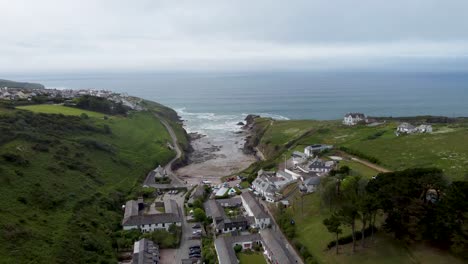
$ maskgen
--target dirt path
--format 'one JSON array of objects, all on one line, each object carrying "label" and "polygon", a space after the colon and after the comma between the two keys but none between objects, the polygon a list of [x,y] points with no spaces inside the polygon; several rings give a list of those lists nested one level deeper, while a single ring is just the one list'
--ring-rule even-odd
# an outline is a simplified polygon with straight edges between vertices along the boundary
[{"label": "dirt path", "polygon": [[383,172],[383,173],[387,172],[391,172],[391,170],[389,170],[383,167],[365,160],[360,159],[354,156],[344,152],[340,151],[340,156],[344,158],[348,158],[351,160],[362,164],[379,172]]}]

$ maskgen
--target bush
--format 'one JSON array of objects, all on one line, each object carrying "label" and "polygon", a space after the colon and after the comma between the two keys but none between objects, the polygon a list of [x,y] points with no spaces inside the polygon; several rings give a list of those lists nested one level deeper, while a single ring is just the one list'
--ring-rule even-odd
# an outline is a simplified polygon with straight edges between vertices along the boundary
[{"label": "bush", "polygon": [[1,156],[3,157],[5,161],[10,162],[15,164],[20,165],[26,166],[29,165],[29,161],[21,156],[16,154],[10,153],[6,153]]},{"label": "bush", "polygon": [[380,164],[381,162],[376,158],[363,153],[353,149],[351,149],[343,146],[339,148],[340,150],[352,155],[356,156],[360,158],[365,159],[371,162],[376,164]]},{"label": "bush", "polygon": [[380,137],[384,134],[385,134],[385,131],[379,131],[373,134],[368,136],[367,139],[368,140],[372,140],[376,139]]},{"label": "bush", "polygon": [[238,253],[242,251],[242,246],[240,245],[235,245],[234,248],[235,252]]},{"label": "bush", "polygon": [[[346,236],[338,238],[338,244],[340,245],[344,245],[352,242],[353,241],[352,234]],[[362,237],[362,232],[360,231],[356,231],[355,233],[355,237],[356,241],[360,240]],[[372,231],[371,227],[369,227],[364,230],[364,231],[365,236],[367,237],[371,235]],[[330,249],[336,246],[336,241],[334,240],[332,241],[331,241],[327,244],[327,248]],[[374,228],[374,233],[378,232],[377,231],[377,229],[375,226]]]}]

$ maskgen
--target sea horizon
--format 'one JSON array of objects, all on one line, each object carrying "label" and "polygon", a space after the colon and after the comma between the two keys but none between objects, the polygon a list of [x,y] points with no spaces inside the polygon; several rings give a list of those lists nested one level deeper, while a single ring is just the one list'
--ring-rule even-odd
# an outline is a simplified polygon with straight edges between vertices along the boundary
[{"label": "sea horizon", "polygon": [[225,132],[238,130],[237,123],[243,120],[247,114],[255,114],[280,119],[303,119],[334,120],[341,119],[347,112],[361,112],[371,116],[383,116],[388,117],[429,115],[455,117],[468,116],[468,92],[468,75],[463,73],[445,72],[432,73],[410,72],[403,73],[391,72],[228,72],[192,73],[174,72],[172,73],[119,73],[23,75],[1,77],[23,81],[38,82],[49,88],[74,89],[99,89],[125,93],[161,103],[176,110],[185,122],[188,132],[197,132],[216,137],[225,136]]}]

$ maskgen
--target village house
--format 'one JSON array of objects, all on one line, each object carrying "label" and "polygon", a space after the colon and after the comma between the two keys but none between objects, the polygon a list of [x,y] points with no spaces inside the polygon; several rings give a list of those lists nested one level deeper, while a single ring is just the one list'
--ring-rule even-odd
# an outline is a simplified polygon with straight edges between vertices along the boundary
[{"label": "village house", "polygon": [[423,124],[417,127],[410,124],[406,122],[403,122],[397,127],[396,132],[397,135],[402,134],[424,133],[432,133],[432,126],[430,125]]},{"label": "village house", "polygon": [[367,123],[367,116],[362,113],[348,113],[344,116],[343,123],[345,125],[352,126],[356,125],[360,123]]},{"label": "village house", "polygon": [[260,230],[260,234],[262,238],[262,244],[264,248],[264,254],[268,259],[270,263],[275,264],[293,263],[297,263],[297,260],[290,254],[285,246],[285,243],[270,229],[263,229],[265,230]]},{"label": "village house", "polygon": [[254,221],[251,226],[254,228],[258,228],[263,229],[267,227],[271,224],[271,220],[269,215],[265,211],[262,206],[259,202],[252,194],[251,192],[245,192],[241,194],[242,203],[248,215],[252,217]]},{"label": "village house", "polygon": [[241,246],[243,250],[252,250],[255,245],[261,245],[264,250],[263,255],[273,264],[298,263],[289,252],[285,245],[271,229],[263,229],[259,233],[239,236],[225,236],[219,237],[215,240],[214,244],[218,259],[219,264],[239,264],[234,248],[237,245]]},{"label": "village house", "polygon": [[158,229],[163,229],[168,230],[171,224],[175,224],[173,225],[181,226],[182,218],[177,204],[175,200],[164,200],[164,213],[146,214],[144,212],[144,206],[143,199],[139,199],[138,201],[132,200],[127,201],[125,206],[125,210],[124,217],[122,221],[123,230],[139,229],[143,232],[151,232]]},{"label": "village house", "polygon": [[159,264],[160,262],[160,256],[159,249],[158,245],[153,242],[153,241],[143,238],[143,239],[139,240],[134,243],[134,248],[132,258],[132,264]]},{"label": "village house", "polygon": [[305,146],[304,153],[307,157],[312,157],[316,154],[317,154],[326,150],[333,149],[333,146],[331,145],[318,144],[314,144],[306,147]]},{"label": "village house", "polygon": [[285,171],[279,171],[275,174],[269,173],[271,172],[266,173],[261,170],[258,174],[257,178],[252,182],[252,188],[269,202],[275,202],[281,198],[280,191],[286,186],[297,179],[291,174]]},{"label": "village house", "polygon": [[318,158],[316,158],[311,161],[307,163],[303,164],[298,164],[296,167],[301,171],[305,173],[317,173],[323,176],[324,175],[328,174],[330,171],[336,167],[336,162],[334,161],[324,161]]},{"label": "village house", "polygon": [[305,179],[299,187],[299,188],[302,192],[309,193],[315,192],[318,188],[320,184],[321,180],[321,178],[317,176],[315,177],[309,177]]},{"label": "village house", "polygon": [[241,198],[231,198],[229,199],[216,199],[218,200],[211,199],[204,203],[204,208],[207,216],[212,218],[213,222],[212,223],[217,233],[229,233],[235,231],[244,231],[248,230],[249,224],[249,219],[245,217],[241,214],[230,217],[226,216],[225,208],[230,208],[237,211],[242,204]]},{"label": "village house", "polygon": [[258,234],[253,234],[237,236],[223,236],[219,237],[215,240],[214,244],[218,259],[218,264],[238,264],[239,262],[236,255],[234,248],[237,244],[238,245],[242,246],[242,250],[251,250],[255,244],[259,245],[262,244],[262,237]]}]

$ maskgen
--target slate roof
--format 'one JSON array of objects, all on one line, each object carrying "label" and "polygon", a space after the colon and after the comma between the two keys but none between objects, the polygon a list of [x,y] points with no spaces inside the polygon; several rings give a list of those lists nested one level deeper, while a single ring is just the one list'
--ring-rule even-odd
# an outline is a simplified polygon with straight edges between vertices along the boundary
[{"label": "slate roof", "polygon": [[263,244],[264,246],[267,250],[274,261],[274,263],[296,263],[296,261],[291,255],[285,247],[285,243],[281,241],[271,229],[264,229],[260,231],[260,234],[264,243]]},{"label": "slate roof", "polygon": [[238,197],[232,197],[234,198],[222,199],[218,199],[215,201],[221,205],[221,206],[226,207],[237,207],[242,205],[242,200]]},{"label": "slate roof", "polygon": [[204,203],[204,205],[205,211],[207,216],[211,217],[215,220],[219,220],[225,218],[225,214],[224,210],[219,203],[216,202],[216,200],[211,199]]},{"label": "slate roof", "polygon": [[164,204],[165,206],[165,213],[151,214],[140,214],[138,210],[138,206],[137,201],[131,200],[126,203],[124,218],[122,222],[122,226],[133,226],[154,224],[161,223],[169,223],[180,222],[181,218],[178,206],[175,200],[166,200]]},{"label": "slate roof", "polygon": [[241,196],[247,204],[248,208],[249,207],[253,214],[255,218],[259,219],[262,218],[267,218],[269,217],[267,213],[265,212],[260,204],[250,192],[243,192]]},{"label": "slate roof", "polygon": [[134,250],[132,260],[132,264],[152,264],[159,263],[159,248],[157,244],[156,244],[152,241],[144,238],[134,243]]},{"label": "slate roof", "polygon": [[307,178],[304,182],[304,185],[319,185],[321,180],[321,178],[319,177],[309,177],[311,178]]},{"label": "slate roof", "polygon": [[347,117],[351,116],[353,118],[360,118],[364,119],[365,117],[366,116],[362,113],[348,113],[344,116]]},{"label": "slate roof", "polygon": [[234,236],[224,237],[226,236],[218,237],[215,241],[215,247],[219,260],[219,264],[237,264],[238,260],[235,253],[234,248],[235,243],[249,242],[253,242],[262,241],[262,237],[258,234],[243,235],[239,236]]},{"label": "slate roof", "polygon": [[133,216],[137,216],[139,211],[138,209],[138,205],[137,201],[133,200],[130,200],[126,202],[125,208],[124,219]]}]

